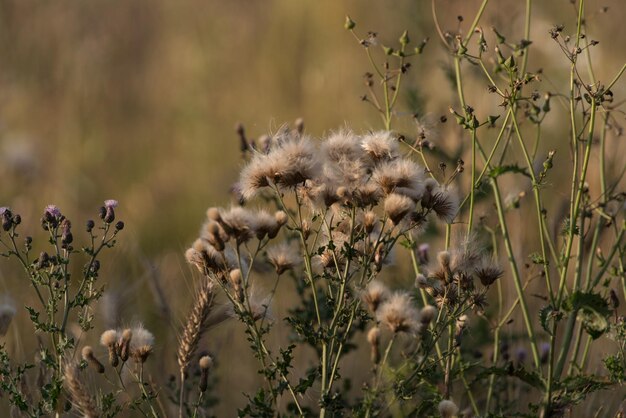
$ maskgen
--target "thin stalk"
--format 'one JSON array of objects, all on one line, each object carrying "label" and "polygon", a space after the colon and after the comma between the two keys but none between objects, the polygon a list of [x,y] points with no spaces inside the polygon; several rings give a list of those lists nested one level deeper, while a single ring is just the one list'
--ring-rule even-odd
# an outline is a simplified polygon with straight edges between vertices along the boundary
[{"label": "thin stalk", "polygon": [[[592,98],[589,128],[589,134],[586,146],[582,169],[579,181],[578,189],[573,207],[573,216],[570,220],[570,225],[569,238],[567,244],[565,263],[562,272],[558,291],[557,306],[560,306],[562,301],[562,293],[565,285],[567,270],[571,253],[574,236],[574,224],[579,214],[584,187],[584,183],[586,179],[591,150],[596,117],[596,99]],[[568,319],[567,325],[558,362],[555,369],[556,377],[560,377],[561,373],[563,369],[570,346],[576,318],[578,312],[574,310]],[[580,283],[580,275],[577,269],[574,287],[574,291],[578,290]],[[580,230],[580,235],[584,232]],[[579,239],[582,240],[582,234]]]},{"label": "thin stalk", "polygon": [[497,179],[492,179],[492,187],[494,194],[498,218],[501,226],[502,234],[513,276],[515,288],[517,293],[524,321],[529,338],[533,358],[536,368],[540,369],[540,359],[536,337],[528,309],[527,301],[526,301],[519,271],[509,235],[506,221],[504,215],[504,210],[499,188],[497,184]]}]

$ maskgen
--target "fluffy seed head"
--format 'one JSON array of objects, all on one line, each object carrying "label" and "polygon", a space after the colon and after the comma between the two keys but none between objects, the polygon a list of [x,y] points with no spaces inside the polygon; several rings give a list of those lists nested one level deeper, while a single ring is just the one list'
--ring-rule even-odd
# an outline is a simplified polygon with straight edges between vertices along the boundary
[{"label": "fluffy seed head", "polygon": [[199,359],[199,366],[202,370],[206,370],[212,367],[213,361],[211,357],[207,355],[203,356]]},{"label": "fluffy seed head", "polygon": [[91,346],[84,346],[81,351],[82,358],[86,361],[99,373],[104,373],[105,370],[103,365],[100,362],[95,356],[93,350]]},{"label": "fluffy seed head", "polygon": [[490,262],[491,261],[484,258],[480,266],[476,268],[475,273],[478,278],[483,286],[489,286],[502,276],[503,272],[502,269]]},{"label": "fluffy seed head", "polygon": [[271,239],[275,238],[278,233],[280,226],[276,219],[274,215],[272,215],[265,211],[260,211],[256,213],[255,225],[254,226],[257,239],[261,240],[267,236]]},{"label": "fluffy seed head", "polygon": [[244,298],[244,290],[242,286],[242,274],[240,269],[234,269],[229,272],[229,280],[235,294],[235,298],[240,302],[243,302]]},{"label": "fluffy seed head", "polygon": [[437,310],[434,306],[430,305],[427,305],[421,309],[420,314],[420,320],[422,324],[426,325],[430,324],[437,314]]},{"label": "fluffy seed head", "polygon": [[359,138],[349,131],[340,131],[329,136],[320,146],[320,150],[323,155],[330,163],[339,164],[346,161],[354,161],[360,159],[362,155],[361,143]]},{"label": "fluffy seed head", "polygon": [[382,304],[376,314],[377,319],[388,326],[391,331],[395,333],[399,332],[416,333],[420,329],[419,317],[419,313],[413,304],[409,294],[401,292],[396,292],[390,296],[388,300]]},{"label": "fluffy seed head", "polygon": [[383,190],[374,182],[368,182],[355,189],[354,195],[354,199],[356,206],[363,208],[368,207],[372,207],[378,204],[378,203],[383,196]]},{"label": "fluffy seed head", "polygon": [[92,347],[90,346],[84,346],[81,351],[82,358],[85,360],[87,360],[92,357],[94,356]]},{"label": "fluffy seed head", "polygon": [[280,185],[284,187],[291,187],[304,182],[305,180],[314,178],[319,172],[320,165],[314,145],[308,138],[301,138],[296,141],[288,141],[282,144],[277,151],[277,158],[283,163],[277,167],[274,176],[275,181]]},{"label": "fluffy seed head", "polygon": [[442,251],[438,253],[437,258],[439,263],[442,268],[447,269],[449,268],[450,264],[450,252],[446,251]]},{"label": "fluffy seed head", "polygon": [[130,344],[130,349],[131,355],[136,362],[141,363],[145,362],[147,358],[151,353],[154,345],[154,335],[143,327],[141,324],[132,329],[132,338]]},{"label": "fluffy seed head", "polygon": [[363,137],[361,146],[367,154],[375,163],[391,160],[398,156],[398,143],[396,139],[392,137],[391,133],[388,131],[380,131],[369,134]]},{"label": "fluffy seed head", "polygon": [[377,325],[369,330],[367,335],[367,339],[370,345],[370,354],[371,360],[374,364],[378,364],[380,357],[379,343],[380,335],[380,330]]},{"label": "fluffy seed head", "polygon": [[434,186],[433,183],[425,183],[425,191],[421,199],[422,207],[433,210],[439,218],[448,223],[452,222],[456,216],[459,206],[458,198],[452,190],[444,188],[440,186]]},{"label": "fluffy seed head", "polygon": [[442,418],[450,418],[458,414],[459,410],[457,406],[453,401],[449,400],[443,400],[439,403],[438,408],[439,412]]},{"label": "fluffy seed head", "polygon": [[379,343],[380,333],[380,328],[376,326],[375,326],[369,330],[367,334],[367,341],[368,341],[370,345],[376,345]]},{"label": "fluffy seed head", "polygon": [[364,214],[363,219],[363,225],[367,233],[371,233],[373,230],[375,226],[378,219],[376,213],[372,211],[369,211]]},{"label": "fluffy seed head", "polygon": [[227,233],[235,238],[238,243],[244,243],[255,236],[256,218],[253,212],[242,207],[235,206],[226,211],[222,211],[220,214],[222,221],[222,225]]},{"label": "fluffy seed head", "polygon": [[275,212],[274,216],[278,224],[281,225],[281,226],[286,224],[288,220],[288,216],[283,210]]},{"label": "fluffy seed head", "polygon": [[429,285],[427,278],[422,274],[418,274],[416,277],[415,282],[415,286],[418,288],[424,289],[428,287]]},{"label": "fluffy seed head", "polygon": [[207,216],[208,220],[214,221],[217,222],[221,222],[221,217],[219,209],[215,207],[211,207],[207,209]]},{"label": "fluffy seed head", "polygon": [[416,204],[409,197],[395,193],[391,193],[385,198],[384,207],[385,212],[394,224],[395,225],[399,224],[410,212],[414,210]]},{"label": "fluffy seed head", "polygon": [[285,242],[272,247],[267,250],[267,256],[270,262],[274,267],[278,275],[279,275],[288,270],[292,269],[301,262],[300,256],[298,252],[298,247],[294,244],[290,244]]},{"label": "fluffy seed head", "polygon": [[363,293],[362,296],[363,301],[367,304],[371,312],[374,313],[376,312],[381,304],[386,301],[389,296],[389,291],[387,287],[382,283],[376,280],[372,281],[369,284]]},{"label": "fluffy seed head", "polygon": [[259,193],[262,189],[270,185],[270,179],[273,178],[275,158],[268,154],[256,154],[250,161],[246,167],[241,171],[239,185],[241,190],[241,194],[244,200],[249,200]]},{"label": "fluffy seed head", "polygon": [[417,190],[422,189],[421,184],[423,180],[423,171],[420,166],[408,159],[397,159],[380,164],[374,171],[372,177],[375,182],[381,187],[386,194],[392,193],[397,188],[403,188]]},{"label": "fluffy seed head", "polygon": [[128,329],[124,329],[121,334],[121,342],[125,342],[127,343],[131,341],[133,335],[133,331],[131,329],[127,328]]}]

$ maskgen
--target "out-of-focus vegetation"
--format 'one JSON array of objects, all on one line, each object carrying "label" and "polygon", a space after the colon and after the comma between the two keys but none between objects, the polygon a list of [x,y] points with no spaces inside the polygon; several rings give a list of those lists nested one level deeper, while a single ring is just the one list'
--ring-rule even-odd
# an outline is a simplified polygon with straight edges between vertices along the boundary
[{"label": "out-of-focus vegetation", "polygon": [[[227,202],[243,162],[234,128],[241,120],[250,138],[277,131],[280,126],[303,116],[307,133],[317,137],[346,125],[358,132],[381,128],[379,115],[359,98],[366,93],[363,74],[372,70],[362,49],[342,26],[346,13],[359,23],[359,29],[376,31],[382,44],[395,42],[405,27],[414,41],[431,38],[423,53],[417,57],[403,83],[394,129],[412,138],[425,126],[431,140],[444,150],[454,150],[463,136],[456,125],[439,121],[451,105],[458,108],[452,59],[437,37],[429,1],[393,1],[300,2],[289,0],[265,1],[68,1],[0,0],[0,206],[9,206],[26,220],[23,235],[36,235],[41,208],[52,203],[77,222],[73,228],[83,228],[77,220],[92,218],[104,199],[119,199],[118,216],[127,223],[118,246],[104,256],[102,275],[107,283],[96,328],[142,322],[156,334],[156,349],[177,343],[177,330],[184,319],[192,290],[191,273],[183,258],[184,251],[196,236],[203,212],[213,202]],[[243,331],[236,326],[220,327],[212,331],[207,345],[216,358],[218,404],[216,416],[228,416],[259,383],[254,381],[255,359],[245,351]],[[547,31],[559,23],[573,30],[577,9],[569,0],[534,1],[529,71],[543,70],[541,90],[566,91],[569,81],[569,63]],[[600,43],[591,50],[595,78],[608,83],[626,58],[626,8],[620,0],[586,1],[586,32]],[[19,328],[31,325],[23,308],[28,296],[18,268],[0,265],[0,292],[10,296],[18,308],[6,341],[15,350],[33,356],[36,338],[20,336]],[[492,46],[495,38],[489,27],[494,26],[503,34],[518,42],[523,32],[525,1],[500,0],[491,2],[480,22]],[[436,0],[441,29],[455,32],[469,26],[481,1]],[[567,162],[569,141],[560,122],[569,111],[554,101],[554,114],[546,119],[537,155],[543,157],[552,147]],[[478,98],[470,104],[482,115],[502,112],[485,93],[487,85],[479,70],[464,63],[466,96]],[[534,248],[535,229],[525,228],[525,218],[535,214],[529,197],[510,217],[520,258]],[[615,135],[608,145],[607,170],[617,175],[626,163],[622,138]],[[275,318],[281,320],[290,290],[286,288],[276,297]],[[546,206],[557,212],[570,197],[556,193],[546,199]],[[569,182],[567,164],[555,167],[550,183]],[[393,280],[406,284],[413,282],[412,272],[400,268]],[[177,373],[174,355],[162,359],[164,373]],[[346,357],[345,369],[361,367],[364,356]],[[511,182],[510,198],[530,192]],[[491,211],[487,205],[477,207],[477,218]],[[623,80],[614,87],[616,97],[625,91]],[[278,331],[271,338],[282,339],[288,331]],[[521,319],[511,326],[524,330]],[[438,165],[437,154],[432,154],[432,165]],[[624,115],[614,113],[619,123]]]}]

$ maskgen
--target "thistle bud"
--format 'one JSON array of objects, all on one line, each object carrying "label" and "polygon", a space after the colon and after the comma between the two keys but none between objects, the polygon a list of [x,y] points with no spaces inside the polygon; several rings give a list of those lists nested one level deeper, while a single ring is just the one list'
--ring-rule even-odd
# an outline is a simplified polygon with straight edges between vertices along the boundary
[{"label": "thistle bud", "polygon": [[229,280],[232,287],[234,291],[238,302],[244,302],[244,293],[242,285],[242,274],[240,269],[235,269],[230,271],[229,276]]},{"label": "thistle bud", "polygon": [[221,215],[219,209],[215,207],[210,207],[207,211],[207,218],[212,221],[221,222]]},{"label": "thistle bud", "polygon": [[438,408],[439,412],[442,418],[450,418],[458,414],[459,410],[457,406],[453,401],[449,400],[443,400],[439,403]]},{"label": "thistle bud", "polygon": [[10,216],[10,212],[8,216],[6,213],[7,213],[6,211],[2,216],[2,229],[5,231],[9,231],[12,226],[13,222],[12,218]]},{"label": "thistle bud", "polygon": [[206,355],[201,357],[199,361],[199,365],[201,373],[199,387],[200,392],[206,392],[208,385],[208,377],[209,371],[213,364],[213,361],[210,356]]},{"label": "thistle bud", "polygon": [[421,309],[420,314],[420,319],[421,323],[425,326],[428,326],[433,320],[437,314],[437,310],[434,306],[430,305],[426,305],[425,307]]},{"label": "thistle bud", "polygon": [[346,16],[345,20],[344,27],[346,30],[351,30],[355,28],[356,24],[349,16]]},{"label": "thistle bud", "polygon": [[401,36],[399,40],[399,41],[402,46],[406,46],[410,41],[410,39],[408,35],[408,31],[406,29]]},{"label": "thistle bud", "polygon": [[371,351],[371,360],[374,364],[378,364],[380,360],[380,352],[379,347],[380,331],[379,327],[375,326],[369,330],[367,335],[367,339],[370,345]]},{"label": "thistle bud", "polygon": [[116,346],[118,338],[118,334],[116,330],[111,329],[103,332],[100,338],[100,343],[108,349],[109,359],[109,364],[113,367],[117,367],[119,363],[119,360]]},{"label": "thistle bud", "polygon": [[84,346],[82,350],[82,358],[92,367],[100,374],[104,373],[105,369],[103,365],[94,355],[93,350],[91,346]]},{"label": "thistle bud", "polygon": [[119,346],[119,356],[122,361],[125,362],[127,361],[130,355],[130,344],[132,337],[132,333],[131,329],[125,329],[122,333],[122,337]]}]

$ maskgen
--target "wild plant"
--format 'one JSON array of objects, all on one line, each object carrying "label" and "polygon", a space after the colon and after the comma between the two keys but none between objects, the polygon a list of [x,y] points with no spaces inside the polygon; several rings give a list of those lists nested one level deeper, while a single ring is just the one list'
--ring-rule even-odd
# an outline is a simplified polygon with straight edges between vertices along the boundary
[{"label": "wild plant", "polygon": [[[225,370],[218,356],[206,349],[214,343],[211,328],[217,324],[242,330],[257,365],[258,386],[236,409],[239,416],[469,416],[502,417],[619,416],[623,413],[626,329],[621,302],[626,296],[623,160],[610,150],[618,147],[623,100],[618,99],[618,86],[626,64],[606,82],[596,77],[593,49],[598,44],[588,32],[585,0],[576,1],[574,26],[555,25],[548,33],[531,32],[532,0],[526,0],[523,35],[508,28],[483,29],[489,0],[483,0],[471,21],[458,16],[456,30],[443,30],[436,0],[431,3],[436,39],[413,43],[406,29],[393,44],[347,17],[343,26],[364,52],[368,65],[361,100],[380,117],[380,127],[359,133],[344,127],[316,139],[306,132],[303,120],[253,140],[241,124],[236,129],[244,161],[230,206],[209,208],[197,238],[183,254],[195,271],[194,290],[180,325],[176,347],[162,347],[163,370],[175,370],[169,379],[146,372],[146,362],[154,357],[155,336],[143,326],[97,329],[93,308],[103,292],[100,253],[113,247],[125,223],[116,220],[117,202],[109,199],[99,211],[100,225],[87,221],[87,243],[75,249],[72,223],[53,205],[46,207],[41,222],[48,247],[18,233],[22,218],[7,207],[0,208],[2,254],[23,268],[37,305],[25,307],[38,340],[36,361],[4,344],[0,350],[0,385],[16,416],[79,414],[83,416],[210,416],[223,394],[216,391],[214,370]],[[412,72],[438,45],[446,52],[445,66],[454,100],[436,124],[448,138],[436,141],[403,94],[412,87]],[[531,71],[533,47],[553,41],[567,67]],[[0,335],[7,334],[16,306],[0,304]],[[567,75],[566,87],[552,83],[553,73]],[[486,86],[482,94],[470,94],[476,84]],[[244,356],[241,346],[231,350]]]}]

